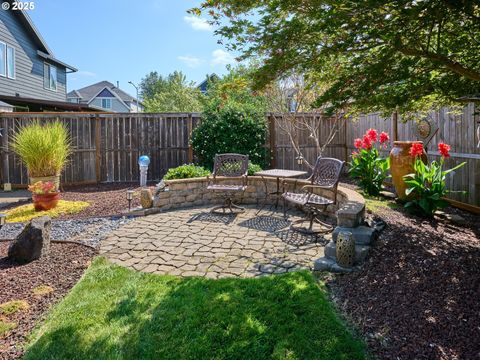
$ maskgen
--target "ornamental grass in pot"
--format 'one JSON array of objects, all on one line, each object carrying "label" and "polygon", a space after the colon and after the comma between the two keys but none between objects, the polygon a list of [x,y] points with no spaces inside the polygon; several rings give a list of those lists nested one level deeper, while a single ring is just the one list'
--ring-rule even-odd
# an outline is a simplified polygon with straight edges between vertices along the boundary
[{"label": "ornamental grass in pot", "polygon": [[55,190],[59,190],[60,174],[65,166],[68,158],[71,153],[71,143],[67,128],[65,125],[59,122],[51,122],[42,125],[37,121],[25,126],[21,127],[18,132],[13,136],[12,147],[14,151],[21,159],[22,163],[26,166],[30,184],[34,184],[40,181],[45,182],[53,182],[55,186]]}]

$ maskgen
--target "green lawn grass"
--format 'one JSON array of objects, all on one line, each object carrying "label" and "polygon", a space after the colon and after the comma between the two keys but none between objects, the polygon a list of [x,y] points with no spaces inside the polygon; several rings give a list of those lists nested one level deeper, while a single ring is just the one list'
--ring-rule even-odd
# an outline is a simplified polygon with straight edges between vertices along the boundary
[{"label": "green lawn grass", "polygon": [[338,318],[326,297],[325,291],[308,271],[253,279],[231,279],[211,280],[203,278],[181,278],[169,276],[159,276],[137,272],[113,265],[102,258],[97,258],[82,279],[59,305],[55,307],[41,326],[36,329],[27,348],[25,359],[222,359],[366,359],[364,343],[353,336]]}]

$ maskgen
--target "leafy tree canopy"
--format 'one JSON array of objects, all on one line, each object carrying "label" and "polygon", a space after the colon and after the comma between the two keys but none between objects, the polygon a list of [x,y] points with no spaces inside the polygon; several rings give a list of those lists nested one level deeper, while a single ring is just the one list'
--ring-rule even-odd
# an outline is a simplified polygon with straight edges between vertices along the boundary
[{"label": "leafy tree canopy", "polygon": [[263,63],[254,72],[255,89],[261,88],[295,70],[327,86],[317,100],[317,106],[328,106],[330,110],[343,108],[348,104],[349,108],[360,111],[374,111],[378,110],[408,112],[426,109],[434,105],[460,103],[480,93],[480,63],[477,58],[480,51],[480,6],[477,0],[305,0],[204,0],[200,7],[190,11],[198,15],[206,11],[218,28],[217,32],[231,49],[241,52],[243,58],[260,57]]},{"label": "leafy tree canopy", "polygon": [[146,112],[197,112],[201,111],[201,100],[202,95],[193,82],[187,82],[186,77],[182,72],[175,72],[164,78],[156,72],[149,73],[141,82],[140,87]]}]

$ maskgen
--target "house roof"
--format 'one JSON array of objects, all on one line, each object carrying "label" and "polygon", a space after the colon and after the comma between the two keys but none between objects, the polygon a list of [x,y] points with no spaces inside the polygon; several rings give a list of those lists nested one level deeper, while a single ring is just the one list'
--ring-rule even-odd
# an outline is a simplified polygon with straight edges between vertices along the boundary
[{"label": "house roof", "polygon": [[0,95],[0,101],[3,101],[14,106],[28,106],[30,109],[30,111],[43,111],[47,110],[60,111],[86,111],[90,112],[92,111],[96,112],[105,110],[96,107],[84,104],[77,104],[59,101],[54,101],[21,97]]},{"label": "house roof", "polygon": [[214,73],[210,75],[207,75],[206,79],[201,82],[201,83],[197,85],[197,89],[199,89],[202,93],[206,93],[208,89],[208,86],[209,82],[213,82],[219,79],[219,77]]},{"label": "house roof", "polygon": [[84,101],[89,102],[99,94],[102,90],[107,89],[119,98],[124,102],[126,101],[131,102],[136,102],[135,98],[124,91],[118,88],[110,82],[106,81],[102,81],[80,89],[71,91],[67,94],[67,98],[79,97]]},{"label": "house roof", "polygon": [[[38,30],[29,16],[23,9],[14,11],[17,15],[20,21],[30,33],[32,37],[35,42],[39,47],[40,51],[39,50],[38,55],[43,57],[47,59],[52,62],[71,70],[72,72],[76,72],[77,70],[76,68],[67,64],[56,59],[52,50],[48,46]],[[6,0],[11,4],[16,0]]]}]

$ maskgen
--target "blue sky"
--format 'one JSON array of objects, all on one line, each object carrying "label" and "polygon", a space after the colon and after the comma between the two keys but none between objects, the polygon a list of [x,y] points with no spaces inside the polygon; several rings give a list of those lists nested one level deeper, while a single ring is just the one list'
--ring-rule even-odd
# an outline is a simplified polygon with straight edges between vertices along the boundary
[{"label": "blue sky", "polygon": [[102,80],[107,80],[113,83],[120,82],[120,87],[134,95],[135,90],[127,81],[138,83],[147,73],[154,70],[165,76],[176,69],[183,71],[189,80],[198,82],[204,79],[207,73],[224,74],[226,64],[234,62],[234,56],[217,43],[218,38],[213,34],[213,30],[204,20],[188,15],[185,10],[198,5],[199,1],[189,0],[149,0],[137,1],[115,0],[35,0],[35,9],[28,11],[36,26],[57,58],[79,69],[77,73],[68,75],[68,90],[77,89]]}]

